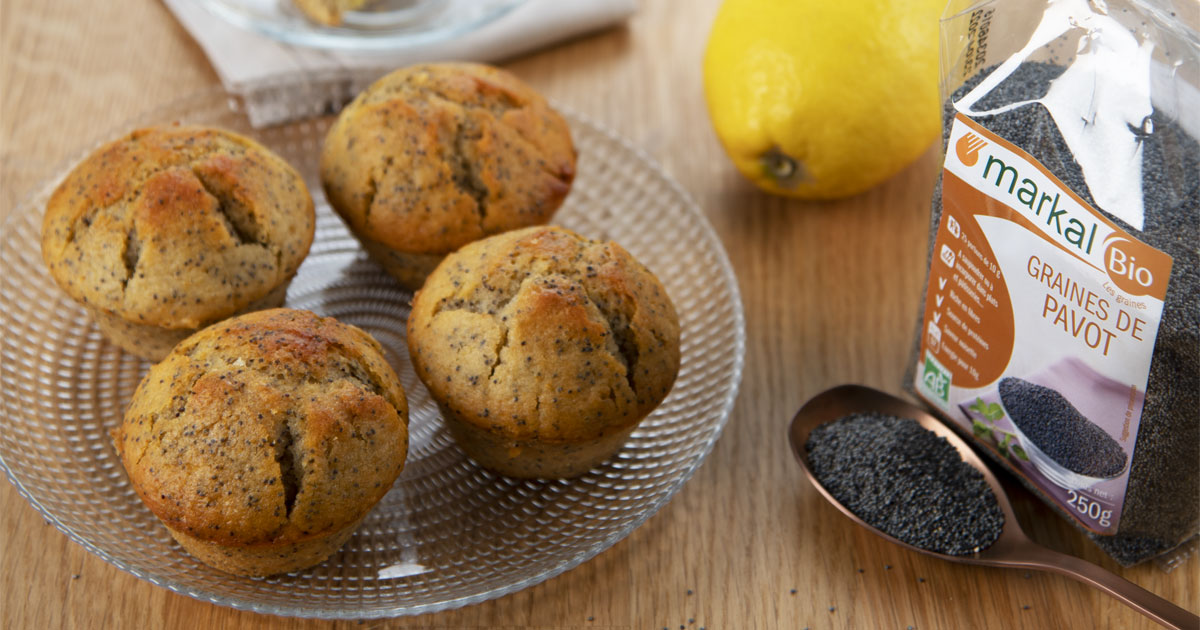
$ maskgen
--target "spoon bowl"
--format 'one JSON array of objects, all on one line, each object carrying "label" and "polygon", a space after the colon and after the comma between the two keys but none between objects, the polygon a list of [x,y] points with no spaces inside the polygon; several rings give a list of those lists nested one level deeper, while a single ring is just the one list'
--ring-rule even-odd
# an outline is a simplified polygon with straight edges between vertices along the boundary
[{"label": "spoon bowl", "polygon": [[[1106,592],[1159,623],[1170,628],[1200,628],[1200,617],[1098,566],[1073,556],[1057,552],[1036,544],[1021,529],[1007,495],[992,471],[954,430],[926,411],[898,398],[871,388],[855,385],[843,385],[826,391],[814,397],[798,411],[789,428],[789,439],[800,466],[819,493],[853,521],[894,543],[918,552],[953,562],[988,566],[1042,570],[1069,576]],[[1004,516],[1004,524],[999,537],[993,544],[972,554],[952,555],[930,551],[904,542],[865,522],[834,498],[813,473],[808,460],[806,445],[811,431],[820,425],[854,413],[872,411],[915,420],[924,428],[943,438],[956,449],[964,461],[980,472],[991,489]]]}]

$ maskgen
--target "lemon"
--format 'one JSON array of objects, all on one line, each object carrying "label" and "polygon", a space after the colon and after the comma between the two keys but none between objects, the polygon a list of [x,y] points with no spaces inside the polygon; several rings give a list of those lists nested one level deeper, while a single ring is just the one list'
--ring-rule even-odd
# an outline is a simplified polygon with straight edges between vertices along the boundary
[{"label": "lemon", "polygon": [[857,194],[889,178],[920,155],[939,134],[938,21],[944,0],[725,0],[715,17],[704,57],[703,76],[710,117],[727,154],[742,174],[768,192],[808,199],[833,199]]}]

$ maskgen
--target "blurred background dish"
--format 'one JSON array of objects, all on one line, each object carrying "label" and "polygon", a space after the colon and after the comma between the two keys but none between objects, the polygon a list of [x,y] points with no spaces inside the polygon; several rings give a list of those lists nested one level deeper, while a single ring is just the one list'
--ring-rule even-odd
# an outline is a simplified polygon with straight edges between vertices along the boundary
[{"label": "blurred background dish", "polygon": [[308,17],[290,0],[197,0],[209,11],[234,25],[291,45],[347,51],[391,51],[453,39],[480,28],[505,15],[526,0],[375,0],[357,10],[344,12],[338,26],[319,24]]}]

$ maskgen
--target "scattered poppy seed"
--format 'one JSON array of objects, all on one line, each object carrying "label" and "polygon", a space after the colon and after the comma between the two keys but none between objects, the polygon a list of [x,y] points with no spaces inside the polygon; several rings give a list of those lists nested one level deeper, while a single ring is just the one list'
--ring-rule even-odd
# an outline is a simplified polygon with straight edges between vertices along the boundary
[{"label": "scattered poppy seed", "polygon": [[81,574],[73,574],[72,577],[72,579],[79,579],[81,576]]},{"label": "scattered poppy seed", "polygon": [[925,582],[925,578],[921,577],[919,577],[918,580],[919,583],[923,583]]},{"label": "scattered poppy seed", "polygon": [[834,606],[830,606],[828,610],[832,613],[835,612],[836,608]]},{"label": "scattered poppy seed", "polygon": [[890,570],[892,568],[891,565],[885,565],[885,570]]},{"label": "scattered poppy seed", "polygon": [[693,595],[693,591],[692,589],[688,589],[685,593],[689,596]]},{"label": "scattered poppy seed", "polygon": [[694,624],[695,622],[694,618],[689,618],[688,620],[688,624]]},{"label": "scattered poppy seed", "polygon": [[1024,605],[1023,608],[1025,610],[1029,610],[1030,608],[1030,606],[1028,605]]},{"label": "scattered poppy seed", "polygon": [[790,594],[794,595],[797,593],[797,589],[794,588],[790,590]]}]

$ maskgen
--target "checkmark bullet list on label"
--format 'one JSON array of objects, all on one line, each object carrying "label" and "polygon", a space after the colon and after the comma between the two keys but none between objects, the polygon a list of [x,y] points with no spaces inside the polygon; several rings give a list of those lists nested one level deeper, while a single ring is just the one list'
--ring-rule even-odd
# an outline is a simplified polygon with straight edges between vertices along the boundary
[{"label": "checkmark bullet list on label", "polygon": [[[940,291],[944,290],[948,280],[943,276],[937,279],[938,290]],[[940,294],[935,295],[935,308],[940,308],[942,305],[944,300],[944,296]],[[941,313],[936,311],[932,314],[932,318],[935,325],[940,321]]]}]

